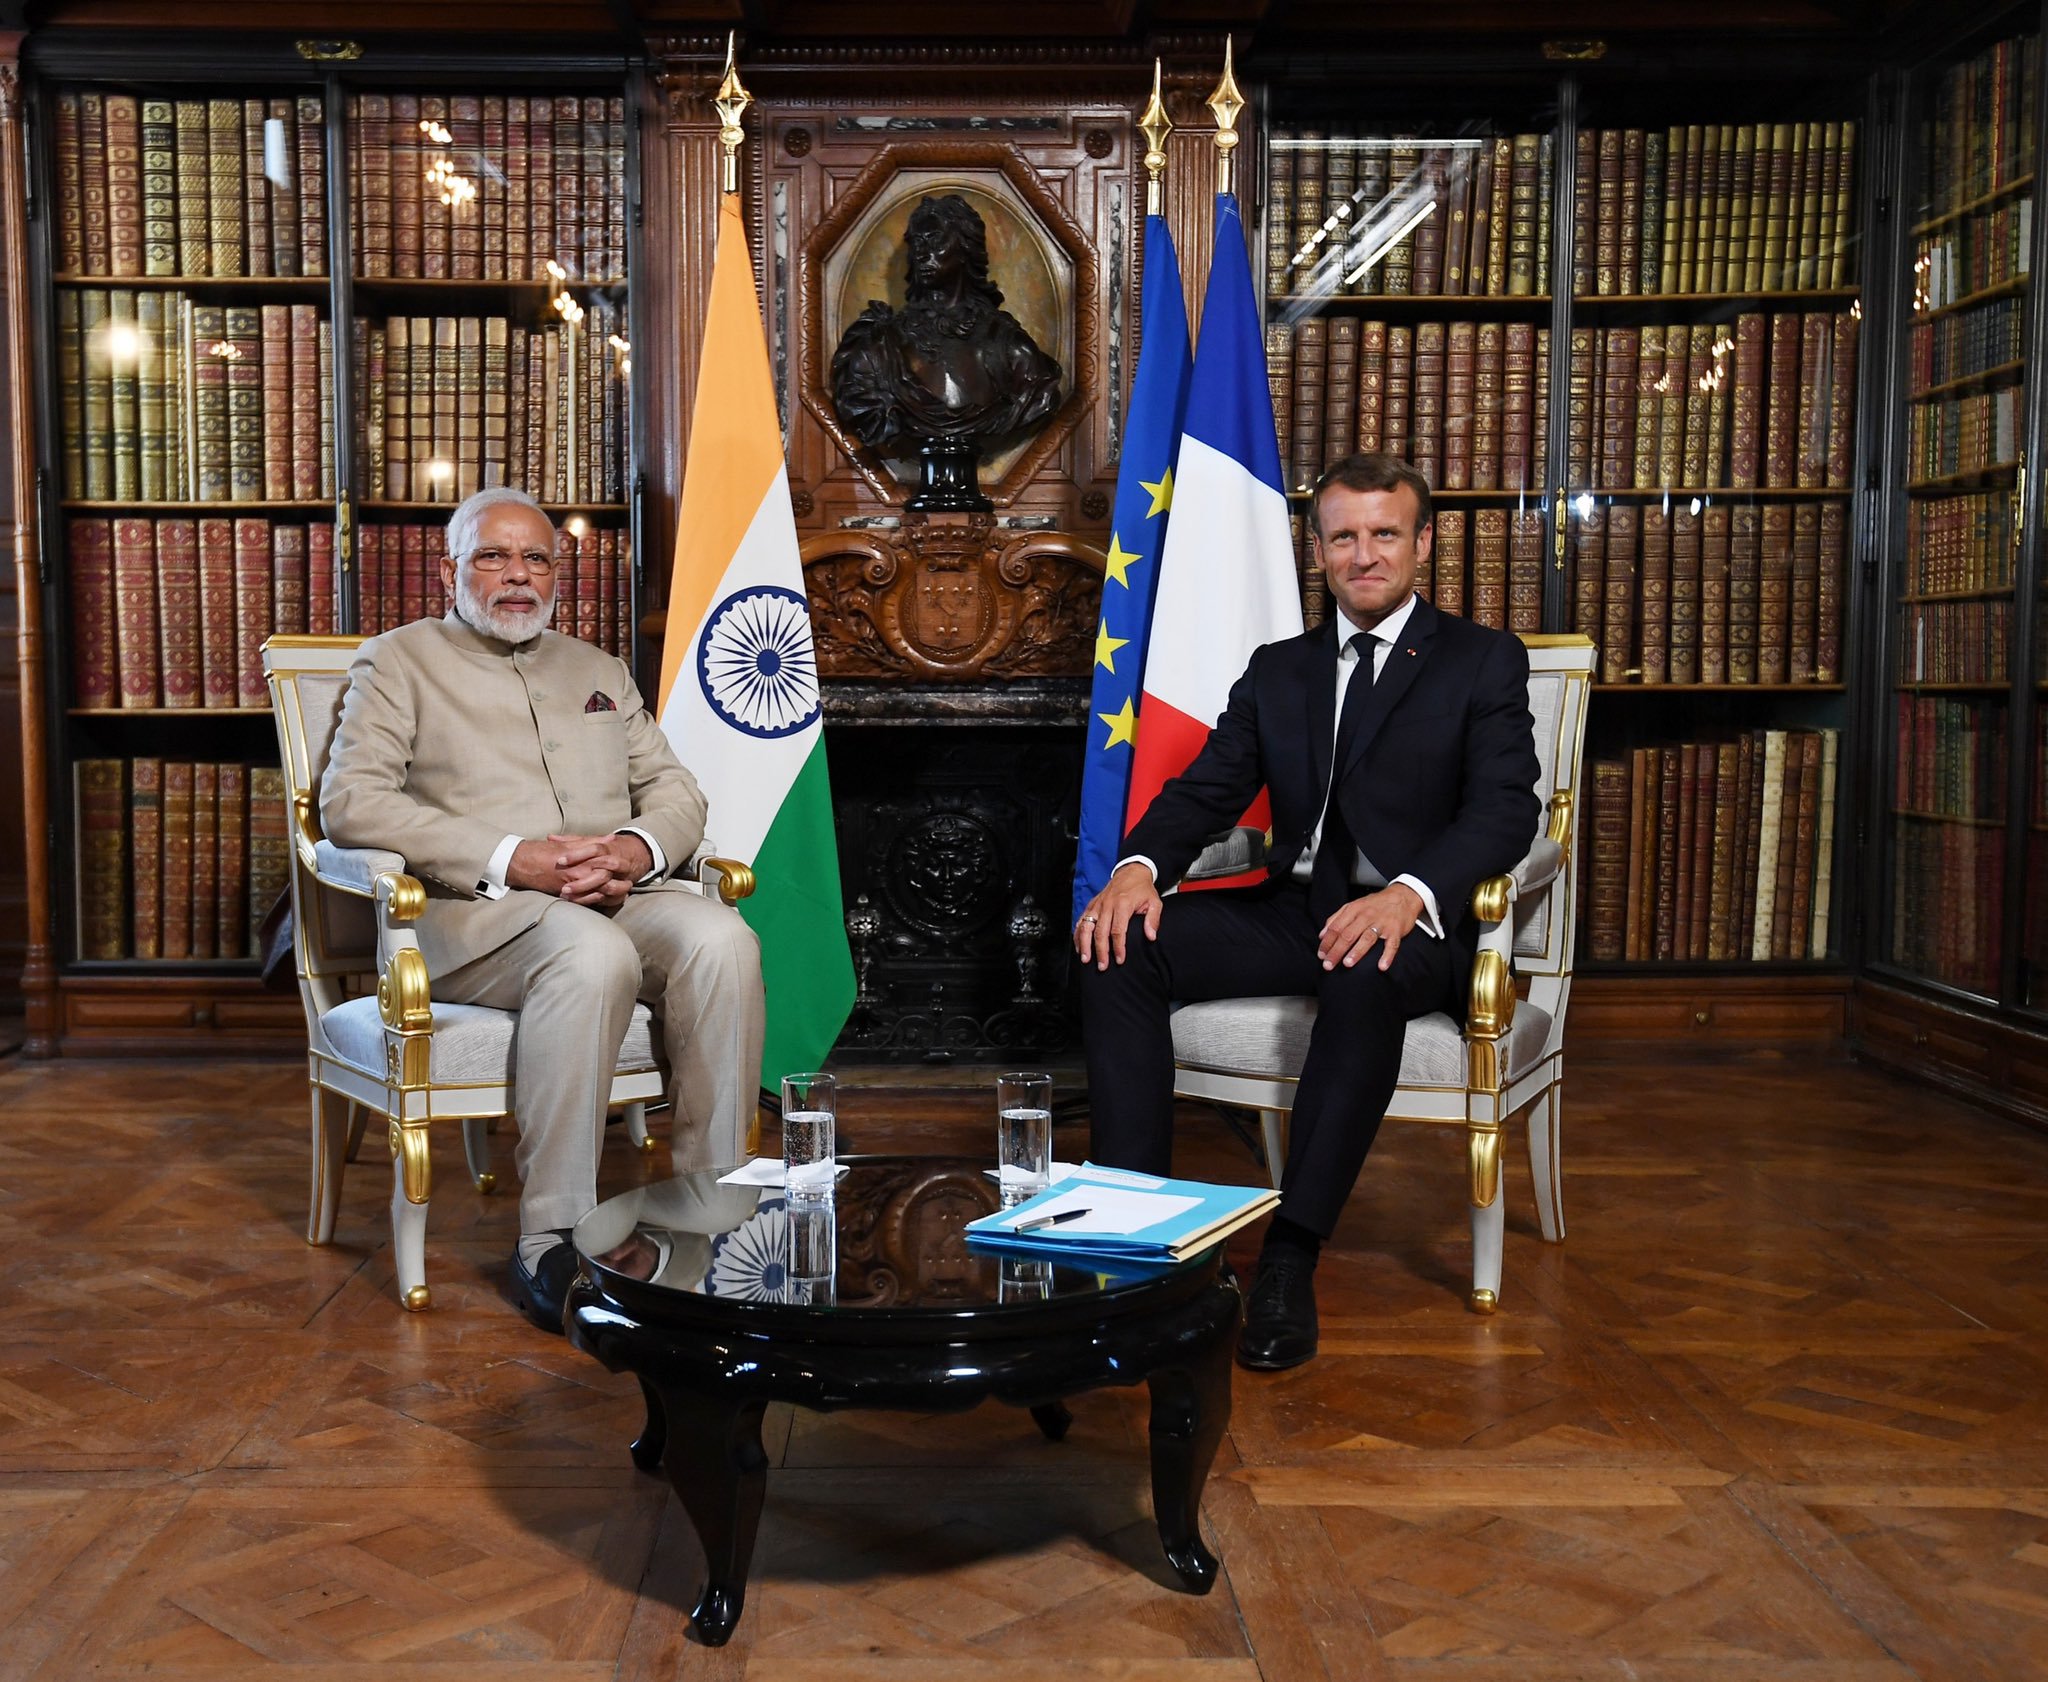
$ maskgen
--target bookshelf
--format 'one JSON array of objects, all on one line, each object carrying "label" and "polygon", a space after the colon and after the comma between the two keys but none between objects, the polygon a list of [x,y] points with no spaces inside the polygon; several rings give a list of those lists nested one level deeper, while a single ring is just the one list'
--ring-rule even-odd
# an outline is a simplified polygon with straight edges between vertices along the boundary
[{"label": "bookshelf", "polygon": [[618,66],[544,64],[477,51],[369,66],[309,61],[278,44],[136,57],[58,43],[32,59],[30,185],[51,207],[29,240],[40,360],[36,384],[45,548],[43,622],[54,628],[42,697],[49,923],[25,988],[44,1049],[250,1045],[300,1029],[297,1002],[255,990],[256,927],[285,880],[290,847],[259,649],[271,632],[374,632],[446,610],[440,572],[446,517],[459,498],[489,483],[529,488],[559,522],[557,627],[632,658],[636,651],[633,294],[636,87]]}]

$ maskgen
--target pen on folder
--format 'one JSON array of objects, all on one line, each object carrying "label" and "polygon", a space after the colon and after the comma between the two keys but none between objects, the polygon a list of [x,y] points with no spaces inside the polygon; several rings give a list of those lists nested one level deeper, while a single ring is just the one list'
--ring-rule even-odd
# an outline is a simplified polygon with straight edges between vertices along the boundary
[{"label": "pen on folder", "polygon": [[1059,1212],[1016,1223],[1012,1230],[1019,1233],[1032,1231],[1051,1226],[1062,1224],[1092,1213],[1089,1208],[1071,1208]]}]

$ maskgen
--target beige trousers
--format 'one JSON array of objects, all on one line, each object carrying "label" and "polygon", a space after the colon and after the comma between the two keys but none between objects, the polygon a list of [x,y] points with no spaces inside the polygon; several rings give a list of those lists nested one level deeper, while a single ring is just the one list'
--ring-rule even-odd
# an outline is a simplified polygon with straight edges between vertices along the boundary
[{"label": "beige trousers", "polygon": [[632,894],[614,914],[557,901],[534,927],[495,950],[432,982],[434,998],[520,1011],[514,1049],[514,1103],[521,1131],[515,1161],[522,1180],[521,1229],[525,1234],[570,1227],[596,1204],[596,1181],[607,1096],[636,997],[654,1007],[673,1084],[672,1155],[677,1172],[738,1160],[755,1110],[764,1030],[764,999],[757,938],[738,913],[715,899],[683,890]]}]

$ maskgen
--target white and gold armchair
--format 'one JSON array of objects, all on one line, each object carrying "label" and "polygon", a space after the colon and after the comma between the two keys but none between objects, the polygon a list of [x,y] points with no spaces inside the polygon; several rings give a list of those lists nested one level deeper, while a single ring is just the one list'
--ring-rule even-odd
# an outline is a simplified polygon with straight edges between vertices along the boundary
[{"label": "white and gold armchair", "polygon": [[[1531,709],[1540,768],[1537,790],[1545,805],[1545,829],[1510,873],[1480,882],[1471,901],[1482,930],[1463,1023],[1441,1012],[1409,1022],[1398,1086],[1387,1119],[1461,1127],[1466,1131],[1473,1260],[1471,1307],[1493,1313],[1500,1291],[1504,1234],[1501,1147],[1507,1121],[1528,1107],[1527,1144],[1542,1236],[1552,1243],[1563,1239],[1560,1148],[1562,1036],[1574,961],[1574,854],[1578,827],[1576,796],[1595,648],[1583,635],[1529,635]],[[1286,1154],[1285,1127],[1318,1006],[1311,997],[1262,997],[1186,1004],[1172,1018],[1177,1095],[1259,1110],[1269,1168],[1277,1184]],[[1264,842],[1256,832],[1242,832],[1203,855],[1190,875],[1235,875],[1257,862],[1245,841]],[[1527,998],[1517,1000],[1516,973],[1528,980]]]},{"label": "white and gold armchair", "polygon": [[[511,1060],[518,1013],[473,1005],[433,1003],[427,968],[411,926],[425,906],[426,891],[398,853],[337,847],[320,836],[318,792],[359,638],[276,635],[262,652],[282,757],[293,857],[290,875],[299,986],[307,1023],[313,1169],[307,1242],[332,1241],[343,1173],[372,1114],[384,1117],[393,1167],[391,1219],[399,1294],[409,1311],[429,1307],[423,1242],[432,1181],[429,1130],[434,1122],[460,1121],[470,1173],[480,1192],[494,1189],[486,1136],[490,1120],[515,1113]],[[665,1091],[650,1010],[636,1004],[609,1096],[643,1151],[659,1148],[646,1134],[645,1106]],[[691,863],[700,887],[733,903],[754,891],[751,869],[701,850]]]}]

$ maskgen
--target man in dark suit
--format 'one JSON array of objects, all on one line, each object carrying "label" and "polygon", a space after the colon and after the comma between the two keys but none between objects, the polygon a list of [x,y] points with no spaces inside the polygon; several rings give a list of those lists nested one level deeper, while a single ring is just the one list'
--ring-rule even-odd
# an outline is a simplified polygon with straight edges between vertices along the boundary
[{"label": "man in dark suit", "polygon": [[[1429,485],[1411,466],[1385,455],[1353,455],[1328,468],[1314,492],[1317,545],[1339,616],[1314,631],[1257,649],[1199,756],[1162,790],[1127,836],[1124,859],[1076,924],[1093,1120],[1092,1160],[1160,1174],[1170,1170],[1172,1133],[1170,1004],[1225,997],[1316,994],[1318,1015],[1298,1087],[1280,1206],[1267,1231],[1238,1352],[1243,1365],[1274,1370],[1310,1360],[1318,1342],[1312,1270],[1354,1184],[1396,1086],[1407,1020],[1442,1009],[1460,1017],[1478,935],[1468,904],[1476,883],[1513,867],[1537,833],[1540,815],[1526,652],[1517,637],[1438,612],[1414,590],[1434,539]],[[1216,834],[1237,822],[1262,786],[1271,792],[1272,824],[1267,881],[1249,888],[1161,896]]]}]

